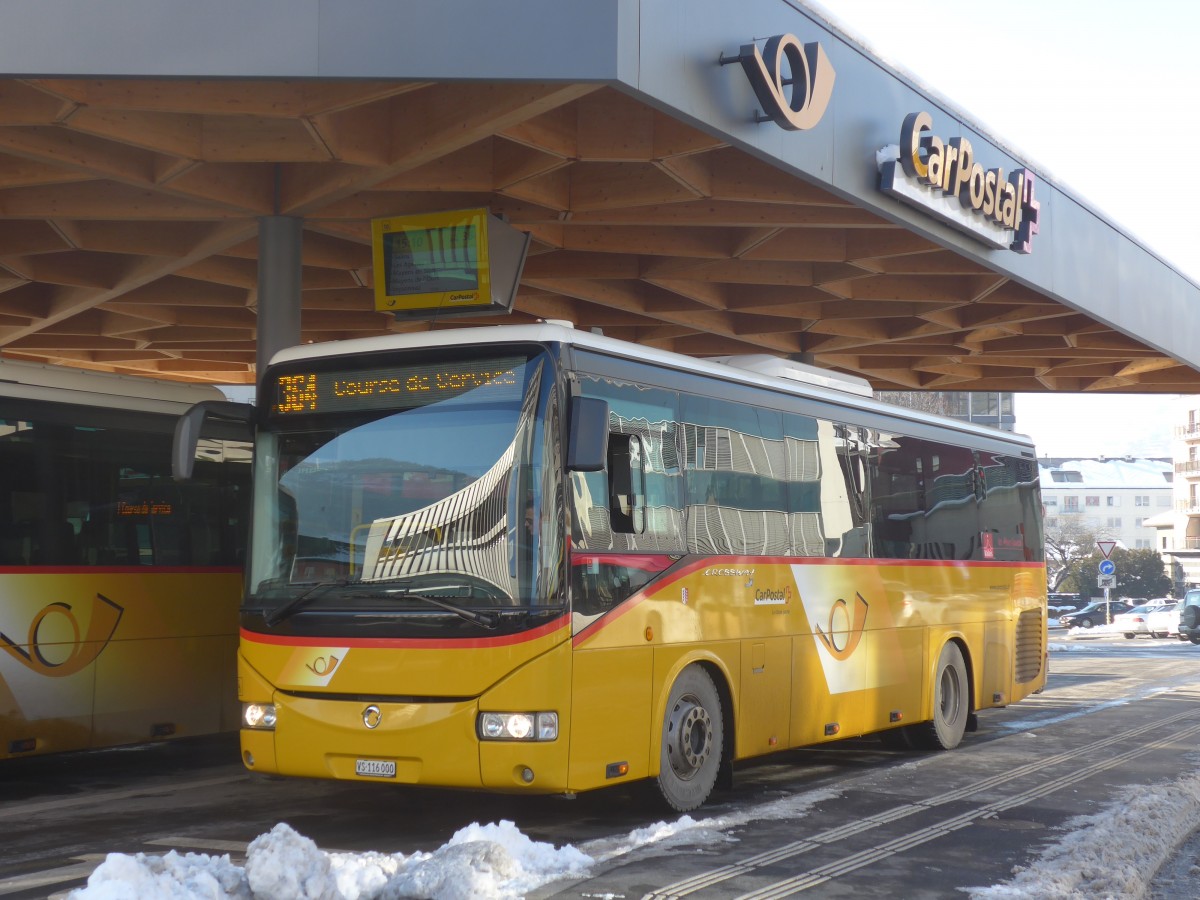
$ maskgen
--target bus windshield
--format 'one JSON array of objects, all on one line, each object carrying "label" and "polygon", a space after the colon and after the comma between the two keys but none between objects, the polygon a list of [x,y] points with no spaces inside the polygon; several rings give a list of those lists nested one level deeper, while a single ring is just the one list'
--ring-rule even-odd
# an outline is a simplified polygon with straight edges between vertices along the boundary
[{"label": "bus windshield", "polygon": [[429,606],[430,597],[462,608],[560,605],[563,527],[557,405],[552,360],[543,352],[446,361],[381,364],[370,357],[358,368],[288,374],[273,370],[265,382],[266,424],[255,442],[257,472],[248,605],[266,611],[268,623],[300,610],[331,610],[348,605],[393,611]]}]

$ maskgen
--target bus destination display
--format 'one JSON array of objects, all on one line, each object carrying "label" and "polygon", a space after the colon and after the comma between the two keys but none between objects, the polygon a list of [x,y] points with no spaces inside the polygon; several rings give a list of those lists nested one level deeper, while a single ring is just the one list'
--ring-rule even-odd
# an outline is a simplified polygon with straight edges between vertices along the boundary
[{"label": "bus destination display", "polygon": [[522,356],[464,362],[328,372],[305,372],[276,376],[272,412],[277,415],[351,411],[422,406],[460,396],[475,390],[479,399],[494,402],[520,399],[525,360]]}]

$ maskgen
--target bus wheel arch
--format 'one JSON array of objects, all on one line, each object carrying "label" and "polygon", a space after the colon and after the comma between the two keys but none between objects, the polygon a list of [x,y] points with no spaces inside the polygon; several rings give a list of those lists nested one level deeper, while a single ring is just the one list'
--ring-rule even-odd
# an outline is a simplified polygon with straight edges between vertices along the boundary
[{"label": "bus wheel arch", "polygon": [[913,735],[922,749],[949,750],[957,746],[968,729],[968,721],[974,709],[974,691],[968,652],[960,641],[951,638],[943,645],[933,672],[931,719],[917,727]]},{"label": "bus wheel arch", "polygon": [[672,683],[662,715],[659,767],[657,786],[664,800],[676,811],[687,812],[703,804],[721,779],[729,777],[731,754],[730,704],[727,685],[719,670],[701,663],[692,663],[683,668]]}]

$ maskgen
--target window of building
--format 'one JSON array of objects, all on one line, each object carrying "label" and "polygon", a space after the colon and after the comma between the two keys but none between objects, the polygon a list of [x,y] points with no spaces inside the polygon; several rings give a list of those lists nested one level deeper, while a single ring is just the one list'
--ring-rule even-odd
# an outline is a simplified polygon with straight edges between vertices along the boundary
[{"label": "window of building", "polygon": [[1114,507],[1119,505],[1119,498],[1110,494],[1106,499],[1106,505],[1110,507]]},{"label": "window of building", "polygon": [[1063,507],[1065,511],[1078,512],[1080,508],[1079,503],[1079,498],[1073,496],[1063,497]]},{"label": "window of building", "polygon": [[1081,472],[1073,471],[1056,470],[1050,472],[1051,480],[1058,483],[1081,483],[1083,479]]},{"label": "window of building", "polygon": [[1121,517],[1109,517],[1107,520],[1106,527],[1115,528],[1121,528]]},{"label": "window of building", "polygon": [[1099,496],[1085,496],[1085,505],[1088,507],[1100,507],[1100,500]]},{"label": "window of building", "polygon": [[1043,498],[1044,505],[1048,507],[1057,507],[1058,503],[1058,499],[1057,496],[1050,496],[1048,495]]},{"label": "window of building", "polygon": [[998,410],[999,394],[992,392],[976,392],[971,394],[971,413],[972,417],[985,416],[997,416]]},{"label": "window of building", "polygon": [[1135,506],[1142,507],[1146,507],[1150,506],[1150,497],[1147,495],[1135,495]]}]

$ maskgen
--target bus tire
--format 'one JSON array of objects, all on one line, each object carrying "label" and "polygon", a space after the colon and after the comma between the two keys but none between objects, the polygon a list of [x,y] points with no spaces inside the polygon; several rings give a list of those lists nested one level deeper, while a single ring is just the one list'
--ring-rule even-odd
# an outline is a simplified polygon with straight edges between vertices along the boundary
[{"label": "bus tire", "polygon": [[672,687],[664,715],[660,756],[660,769],[657,781],[659,790],[666,802],[677,811],[686,812],[701,806],[711,794],[721,767],[724,744],[723,712],[718,692],[710,676],[700,666],[692,665],[682,671]]},{"label": "bus tire", "polygon": [[948,642],[942,649],[934,676],[933,719],[921,725],[921,744],[928,749],[945,750],[953,749],[960,743],[966,728],[969,712],[969,684],[965,662],[960,649],[956,643]]}]

